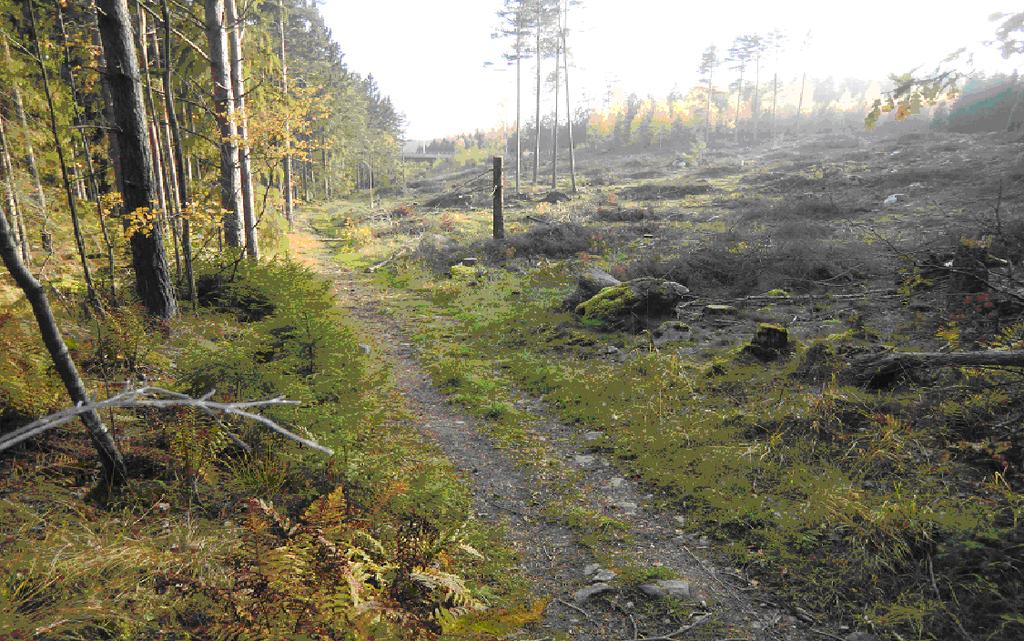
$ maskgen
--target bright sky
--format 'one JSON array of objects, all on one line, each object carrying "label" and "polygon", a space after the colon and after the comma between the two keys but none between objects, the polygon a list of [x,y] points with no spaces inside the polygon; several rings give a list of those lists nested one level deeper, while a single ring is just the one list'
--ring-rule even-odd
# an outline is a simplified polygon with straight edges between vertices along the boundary
[{"label": "bright sky", "polygon": [[[685,92],[694,82],[701,52],[712,43],[724,51],[738,34],[779,29],[789,34],[792,49],[797,49],[809,30],[814,35],[806,52],[792,51],[780,61],[780,78],[795,78],[805,70],[813,77],[884,79],[888,73],[925,65],[928,69],[951,52],[965,45],[980,51],[975,66],[989,70],[1013,70],[1015,62],[1024,68],[1024,59],[1006,62],[980,44],[993,36],[994,24],[987,19],[994,12],[1020,10],[1007,0],[954,1],[950,0],[778,0],[736,0],[698,4],[681,0],[584,0],[584,6],[570,13],[571,80],[576,104],[600,107],[611,90],[621,96],[630,92],[662,98],[675,88]],[[321,0],[323,12],[353,71],[374,74],[382,90],[407,117],[407,138],[427,139],[515,122],[515,72],[499,59],[508,43],[492,39],[501,0]],[[532,111],[534,60],[524,61],[524,121]]]}]

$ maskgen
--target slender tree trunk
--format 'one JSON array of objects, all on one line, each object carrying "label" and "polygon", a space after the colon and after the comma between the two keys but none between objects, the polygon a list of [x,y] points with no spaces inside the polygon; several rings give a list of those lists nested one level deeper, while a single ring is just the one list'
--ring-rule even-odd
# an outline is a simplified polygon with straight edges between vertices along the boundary
[{"label": "slender tree trunk", "polygon": [[[22,142],[25,160],[32,178],[36,203],[42,221],[44,232],[47,228],[48,216],[45,193],[43,189],[37,164],[29,126],[19,84],[16,78],[11,78],[11,87],[16,114],[23,139]],[[0,38],[3,43],[5,60],[8,66],[12,65],[12,61],[9,44],[7,38]]]},{"label": "slender tree trunk", "polygon": [[26,9],[28,13],[34,48],[34,55],[38,64],[45,96],[47,101],[50,127],[72,222],[74,235],[82,267],[89,300],[95,305],[99,304],[92,279],[90,267],[87,258],[84,239],[81,229],[76,200],[64,153],[63,144],[60,140],[53,99],[49,84],[48,74],[42,57],[33,1],[31,0],[26,3]]},{"label": "slender tree trunk", "polygon": [[[50,355],[56,369],[74,404],[91,402],[90,397],[67,348],[53,314],[43,286],[31,273],[22,261],[13,239],[13,233],[5,214],[0,207],[0,256],[17,284],[30,303],[44,343]],[[88,431],[102,466],[104,483],[110,485],[120,485],[126,480],[127,474],[123,459],[111,434],[103,423],[97,412],[92,411],[82,415],[81,419]]]},{"label": "slender tree trunk", "polygon": [[794,129],[796,132],[799,128],[799,126],[802,110],[802,105],[803,105],[807,74],[804,72],[802,76],[801,87],[799,97],[795,123]]},{"label": "slender tree trunk", "polygon": [[220,170],[221,204],[226,212],[223,219],[224,241],[230,247],[243,248],[241,192],[237,138],[230,71],[227,34],[224,23],[224,0],[205,0],[205,15],[206,35],[208,40],[216,117],[220,136]]},{"label": "slender tree trunk", "polygon": [[[286,115],[285,122],[283,168],[283,190],[285,215],[290,231],[293,227],[293,220],[294,214],[293,210],[292,169],[292,161],[290,149],[291,137],[290,121]],[[285,34],[285,16],[283,0],[279,0],[278,6],[279,12],[279,27],[282,95],[285,102],[286,114],[288,109],[288,95],[289,89]]]},{"label": "slender tree trunk", "polygon": [[757,57],[755,63],[755,72],[754,93],[752,101],[753,119],[753,136],[755,145],[758,141],[758,131],[760,115],[760,80],[759,82],[760,68],[759,57]]},{"label": "slender tree trunk", "polygon": [[14,236],[14,240],[20,249],[22,260],[27,263],[29,259],[28,242],[15,186],[13,166],[9,152],[9,146],[6,133],[3,114],[0,112],[0,177],[3,181],[6,194],[7,205],[12,217],[12,232]]},{"label": "slender tree trunk", "polygon": [[557,169],[558,147],[558,118],[559,114],[560,62],[561,44],[556,39],[555,52],[554,100],[553,122],[552,129],[552,172],[551,187],[553,190],[557,188]]},{"label": "slender tree trunk", "polygon": [[164,102],[173,153],[173,159],[178,185],[177,191],[181,213],[181,241],[187,291],[187,295],[195,311],[198,307],[198,303],[192,259],[191,230],[190,217],[192,213],[192,206],[190,202],[188,177],[185,165],[180,128],[173,102],[171,42],[171,27],[168,0],[162,0],[162,16],[164,31],[164,42],[165,62],[163,70]]},{"label": "slender tree trunk", "polygon": [[739,142],[739,128],[741,104],[743,88],[743,70],[741,69],[739,80],[736,110],[734,125],[735,129],[734,133],[736,142]]},{"label": "slender tree trunk", "polygon": [[110,284],[111,301],[116,300],[115,269],[115,260],[113,244],[107,229],[100,193],[98,181],[96,177],[91,148],[88,136],[86,132],[86,122],[81,110],[81,98],[73,71],[70,45],[64,21],[63,12],[60,0],[55,0],[54,5],[61,37],[64,56],[64,63],[67,80],[72,96],[72,105],[73,119],[76,125],[82,146],[86,165],[86,175],[88,179],[107,255]]},{"label": "slender tree trunk", "polygon": [[258,259],[259,255],[255,213],[255,206],[248,135],[248,124],[245,103],[245,95],[243,42],[244,32],[237,9],[236,0],[225,0],[226,17],[229,39],[230,72],[238,135],[239,170],[246,253],[249,258]]},{"label": "slender tree trunk", "polygon": [[771,139],[775,141],[775,120],[778,110],[778,73],[777,71],[772,75],[771,86]]},{"label": "slender tree trunk", "polygon": [[573,126],[573,115],[571,109],[567,41],[567,19],[568,5],[566,2],[564,10],[565,15],[562,32],[562,42],[566,108],[569,149],[570,171],[572,193],[577,193],[575,145]]},{"label": "slender tree trunk", "polygon": [[138,23],[138,30],[136,44],[140,58],[141,69],[143,76],[145,105],[150,117],[148,128],[150,140],[150,147],[155,175],[159,207],[158,223],[161,227],[162,233],[166,231],[165,221],[172,216],[170,203],[173,199],[165,172],[165,166],[160,152],[163,147],[154,103],[152,95],[152,86],[149,68],[149,55],[147,43],[148,26],[145,12],[142,7],[141,0],[135,0]]},{"label": "slender tree trunk", "polygon": [[[122,190],[124,210],[129,217],[138,209],[150,207],[156,190],[146,125],[147,120],[144,104],[138,60],[132,38],[131,22],[126,0],[97,0],[98,21],[107,67],[113,122],[118,132],[117,140],[121,171],[119,180]],[[158,318],[171,319],[177,310],[161,232],[159,225],[152,225],[151,229],[135,230],[130,239],[137,291],[149,314]]]},{"label": "slender tree trunk", "polygon": [[711,114],[713,98],[713,79],[714,69],[712,65],[709,74],[707,88],[707,101],[705,119],[705,145],[709,147],[710,139],[710,134]]},{"label": "slender tree trunk", "polygon": [[[163,169],[162,175],[166,186],[165,192],[168,198],[168,208],[170,212],[170,231],[173,243],[176,282],[180,283],[182,274],[181,267],[181,254],[179,244],[179,225],[183,214],[180,202],[180,196],[177,192],[179,183],[175,166],[170,132],[169,117],[166,108],[166,100],[162,101],[163,115],[161,122],[157,123],[156,114],[160,112],[153,103],[152,107],[154,124],[163,132],[160,138],[160,163]],[[170,51],[168,47],[166,56],[162,56],[157,30],[154,28],[152,32],[151,45],[153,56],[161,69],[166,69],[167,65],[171,64],[169,59]],[[169,85],[166,81],[166,75],[162,71],[160,81],[164,97],[168,95]],[[152,90],[150,86],[147,96],[152,100]],[[150,76],[147,71],[147,82]]]},{"label": "slender tree trunk", "polygon": [[541,131],[541,89],[542,85],[541,76],[541,72],[542,52],[541,48],[542,38],[542,29],[543,11],[541,3],[537,1],[536,30],[536,102],[535,125],[535,145],[533,163],[533,171],[532,182],[535,186],[538,180],[539,168],[539,162],[541,143],[540,139]]}]

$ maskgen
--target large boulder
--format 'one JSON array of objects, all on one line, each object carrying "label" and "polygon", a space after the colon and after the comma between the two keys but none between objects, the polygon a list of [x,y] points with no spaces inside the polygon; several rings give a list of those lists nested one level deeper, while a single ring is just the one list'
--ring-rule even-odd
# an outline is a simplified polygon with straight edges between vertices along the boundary
[{"label": "large boulder", "polygon": [[564,302],[564,309],[573,310],[581,303],[588,300],[605,288],[620,285],[621,281],[610,274],[596,267],[591,266],[583,270],[577,277],[577,288]]},{"label": "large boulder", "polygon": [[585,321],[605,329],[637,332],[644,329],[655,328],[663,321],[674,317],[677,305],[685,299],[692,298],[688,288],[676,282],[650,277],[645,277],[628,281],[612,286],[604,288],[591,298],[577,305],[574,311]]}]

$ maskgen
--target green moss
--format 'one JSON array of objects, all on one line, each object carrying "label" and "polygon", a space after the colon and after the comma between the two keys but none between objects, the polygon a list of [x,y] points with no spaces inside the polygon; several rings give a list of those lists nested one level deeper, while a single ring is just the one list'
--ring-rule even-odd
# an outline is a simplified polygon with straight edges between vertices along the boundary
[{"label": "green moss", "polygon": [[635,302],[635,296],[633,291],[627,284],[604,288],[592,298],[578,305],[575,310],[584,320],[607,325],[613,324],[618,320],[628,315],[630,306]]}]

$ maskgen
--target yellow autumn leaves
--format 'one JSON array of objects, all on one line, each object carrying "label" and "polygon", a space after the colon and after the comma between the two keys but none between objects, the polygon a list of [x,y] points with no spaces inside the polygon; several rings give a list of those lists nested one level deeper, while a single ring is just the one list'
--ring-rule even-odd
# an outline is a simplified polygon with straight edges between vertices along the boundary
[{"label": "yellow autumn leaves", "polygon": [[[156,207],[140,207],[122,216],[120,212],[123,202],[120,193],[111,192],[101,196],[101,205],[104,216],[111,218],[121,218],[124,238],[130,238],[136,234],[150,235],[155,225],[161,220],[160,209]],[[184,207],[178,220],[186,220],[195,225],[216,225],[228,212],[219,206],[208,204],[191,202]]]}]

